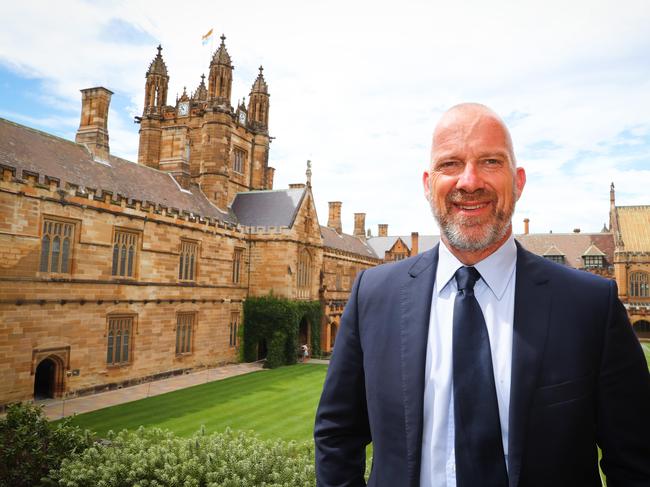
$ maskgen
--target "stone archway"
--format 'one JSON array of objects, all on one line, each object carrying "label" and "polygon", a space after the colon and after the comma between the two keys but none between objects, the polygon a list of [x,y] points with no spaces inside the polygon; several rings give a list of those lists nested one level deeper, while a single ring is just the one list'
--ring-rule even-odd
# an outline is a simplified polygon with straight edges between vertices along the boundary
[{"label": "stone archway", "polygon": [[650,339],[650,321],[644,320],[638,320],[633,324],[633,328],[638,338]]},{"label": "stone archway", "polygon": [[311,336],[311,332],[309,322],[305,315],[301,320],[299,325],[298,336],[298,345],[301,346],[307,344],[311,350],[310,340]]},{"label": "stone archway", "polygon": [[52,398],[53,399],[56,387],[56,374],[57,364],[49,357],[41,361],[37,366],[34,377],[34,400]]},{"label": "stone archway", "polygon": [[66,373],[69,369],[70,353],[70,347],[61,347],[59,348],[37,349],[32,350],[32,367],[31,374],[34,379],[34,399],[55,398],[62,397],[65,392],[65,381]]},{"label": "stone archway", "polygon": [[333,350],[335,343],[336,335],[338,331],[338,325],[336,322],[332,322],[329,326],[330,347],[330,351]]}]

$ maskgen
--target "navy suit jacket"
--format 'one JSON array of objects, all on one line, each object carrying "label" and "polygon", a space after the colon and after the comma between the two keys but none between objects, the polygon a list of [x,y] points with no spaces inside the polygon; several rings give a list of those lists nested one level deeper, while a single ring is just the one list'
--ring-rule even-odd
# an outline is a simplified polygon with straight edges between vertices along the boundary
[{"label": "navy suit jacket", "polygon": [[[610,486],[650,486],[650,377],[643,353],[619,299],[615,282],[556,264],[526,251],[518,243],[516,276],[508,460],[510,487],[600,486],[597,445],[603,450],[602,466]],[[358,276],[342,318],[316,418],[315,431],[317,482],[321,487],[364,486],[365,445],[373,441],[373,464],[368,486],[419,486],[423,415],[424,373],[432,292],[439,254],[437,248],[401,262],[370,268]]]}]

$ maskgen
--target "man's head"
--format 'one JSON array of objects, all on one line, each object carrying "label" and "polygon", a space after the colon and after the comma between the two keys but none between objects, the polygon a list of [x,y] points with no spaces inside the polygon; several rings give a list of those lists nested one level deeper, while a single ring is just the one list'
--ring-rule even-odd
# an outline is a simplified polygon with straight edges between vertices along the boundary
[{"label": "man's head", "polygon": [[526,180],[523,168],[517,168],[510,134],[504,123],[491,109],[479,104],[462,104],[453,107],[443,115],[434,131],[433,137],[430,169],[423,174],[424,190],[435,217],[440,226],[443,240],[454,253],[474,256],[469,260],[477,261],[492,253],[507,239],[511,232],[511,220],[515,204],[522,192]]}]

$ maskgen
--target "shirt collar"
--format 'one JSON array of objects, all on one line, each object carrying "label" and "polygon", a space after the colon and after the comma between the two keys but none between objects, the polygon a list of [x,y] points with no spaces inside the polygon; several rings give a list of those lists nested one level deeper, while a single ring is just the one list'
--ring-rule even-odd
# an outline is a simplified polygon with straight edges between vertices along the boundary
[{"label": "shirt collar", "polygon": [[[481,275],[482,279],[492,291],[499,301],[501,299],[514,272],[516,262],[517,250],[512,233],[509,238],[494,252],[484,259],[474,265]],[[464,265],[451,252],[441,239],[439,250],[439,260],[436,274],[437,290],[439,294],[442,291],[453,277],[457,269]]]}]

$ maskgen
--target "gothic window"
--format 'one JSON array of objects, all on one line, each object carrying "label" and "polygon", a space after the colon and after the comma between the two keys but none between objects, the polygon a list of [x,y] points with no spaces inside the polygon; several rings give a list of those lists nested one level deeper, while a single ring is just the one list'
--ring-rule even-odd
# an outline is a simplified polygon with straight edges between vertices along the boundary
[{"label": "gothic window", "polygon": [[242,259],[243,249],[235,249],[233,255],[232,278],[232,283],[237,285],[240,281],[241,261]]},{"label": "gothic window", "polygon": [[238,344],[238,333],[239,321],[240,317],[239,312],[231,312],[231,317],[229,331],[229,347],[236,347]]},{"label": "gothic window", "polygon": [[244,165],[246,158],[246,152],[236,147],[233,151],[233,159],[232,166],[234,171],[238,173],[244,173]]},{"label": "gothic window", "polygon": [[648,274],[644,272],[631,272],[629,280],[629,296],[634,297],[650,297],[650,286],[649,281]]},{"label": "gothic window", "polygon": [[310,298],[311,276],[311,257],[309,253],[306,249],[303,249],[301,253],[299,254],[297,279],[298,295],[299,298]]},{"label": "gothic window", "polygon": [[71,269],[70,266],[72,247],[74,235],[74,224],[72,223],[49,219],[45,219],[43,225],[43,231],[41,239],[41,247],[40,272],[59,273],[70,273]]},{"label": "gothic window", "polygon": [[178,273],[179,280],[188,281],[195,281],[196,277],[196,269],[198,257],[198,243],[196,242],[181,240],[181,244],[179,258],[179,275]]},{"label": "gothic window", "polygon": [[583,256],[584,266],[586,268],[600,268],[604,267],[604,260],[602,256]]},{"label": "gothic window", "polygon": [[113,316],[108,318],[107,365],[119,365],[129,363],[131,359],[131,344],[133,325],[133,316]]},{"label": "gothic window", "polygon": [[196,313],[190,313],[185,312],[177,314],[176,339],[176,355],[192,353],[192,337],[194,329]]},{"label": "gothic window", "polygon": [[135,274],[135,263],[137,255],[137,251],[138,233],[120,230],[116,230],[114,234],[112,254],[112,276],[132,278]]}]

